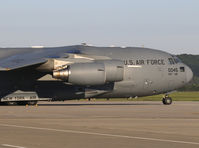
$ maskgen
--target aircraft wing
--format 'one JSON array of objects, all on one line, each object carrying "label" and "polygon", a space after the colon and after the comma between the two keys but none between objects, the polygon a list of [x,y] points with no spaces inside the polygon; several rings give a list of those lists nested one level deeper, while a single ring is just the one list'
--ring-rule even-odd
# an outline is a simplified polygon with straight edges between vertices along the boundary
[{"label": "aircraft wing", "polygon": [[98,60],[106,59],[110,59],[109,57],[92,55],[81,54],[79,53],[76,54],[76,50],[74,53],[74,50],[68,50],[70,51],[59,49],[46,49],[48,50],[42,49],[38,49],[40,50],[30,50],[27,52],[22,52],[8,56],[9,57],[0,58],[0,71],[8,71],[12,70],[19,69],[31,66],[38,65],[46,63],[49,59],[54,59],[59,60],[63,59],[63,58],[67,60],[71,59],[74,61],[85,62],[85,60],[91,61]]},{"label": "aircraft wing", "polygon": [[42,64],[48,61],[48,59],[53,58],[60,58],[64,55],[65,57],[66,55],[61,52],[59,53],[54,52],[50,52],[43,50],[39,50],[35,51],[31,50],[33,51],[15,54],[12,55],[7,57],[3,58],[0,59],[0,71],[6,71],[18,69],[27,67],[37,65]]},{"label": "aircraft wing", "polygon": [[7,71],[17,69],[26,67],[35,65],[40,64],[42,64],[46,62],[48,60],[42,59],[30,59],[28,60],[24,58],[25,59],[16,58],[12,58],[14,59],[8,59],[1,61],[0,62],[0,71]]}]

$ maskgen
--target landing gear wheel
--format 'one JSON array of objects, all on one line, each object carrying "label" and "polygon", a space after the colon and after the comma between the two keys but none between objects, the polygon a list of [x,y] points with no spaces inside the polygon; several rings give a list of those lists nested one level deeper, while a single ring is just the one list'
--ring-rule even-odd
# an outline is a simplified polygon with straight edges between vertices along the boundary
[{"label": "landing gear wheel", "polygon": [[27,102],[25,101],[21,101],[17,103],[19,104],[17,105],[23,106],[27,105]]},{"label": "landing gear wheel", "polygon": [[28,105],[32,106],[37,104],[37,101],[20,101],[22,102],[18,102],[18,106],[19,105],[23,106]]},{"label": "landing gear wheel", "polygon": [[0,106],[7,105],[3,102],[0,102]]},{"label": "landing gear wheel", "polygon": [[168,97],[166,97],[162,99],[162,103],[165,105],[169,105],[172,104],[172,98]]},{"label": "landing gear wheel", "polygon": [[17,102],[9,101],[11,102],[6,102],[6,104],[10,106],[14,106],[17,105]]},{"label": "landing gear wheel", "polygon": [[30,105],[36,105],[37,103],[37,101],[28,101],[27,104]]}]

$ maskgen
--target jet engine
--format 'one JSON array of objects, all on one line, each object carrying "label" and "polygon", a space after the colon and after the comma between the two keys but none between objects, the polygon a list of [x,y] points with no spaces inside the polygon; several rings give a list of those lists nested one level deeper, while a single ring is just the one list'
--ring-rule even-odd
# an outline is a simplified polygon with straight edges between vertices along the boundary
[{"label": "jet engine", "polygon": [[116,60],[106,60],[102,61],[96,61],[92,63],[75,63],[71,65],[64,69],[54,71],[53,73],[53,77],[57,79],[60,79],[75,85],[102,85],[106,83],[122,81],[123,79],[124,68],[124,64],[122,61]]}]

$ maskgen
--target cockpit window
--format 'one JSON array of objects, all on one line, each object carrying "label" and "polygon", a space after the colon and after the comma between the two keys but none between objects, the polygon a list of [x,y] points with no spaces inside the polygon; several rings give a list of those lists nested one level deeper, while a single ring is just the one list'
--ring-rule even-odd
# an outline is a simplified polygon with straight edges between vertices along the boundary
[{"label": "cockpit window", "polygon": [[169,64],[173,65],[176,64],[181,63],[181,60],[177,57],[172,55],[172,58],[168,58]]},{"label": "cockpit window", "polygon": [[168,58],[169,64],[174,65],[175,63],[175,62],[173,58]]},{"label": "cockpit window", "polygon": [[176,63],[181,63],[181,61],[178,57],[174,56],[174,59]]}]

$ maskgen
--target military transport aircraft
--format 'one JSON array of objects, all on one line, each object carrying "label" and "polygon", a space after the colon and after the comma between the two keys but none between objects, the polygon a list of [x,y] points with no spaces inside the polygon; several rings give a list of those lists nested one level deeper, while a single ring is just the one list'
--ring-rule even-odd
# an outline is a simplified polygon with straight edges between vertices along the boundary
[{"label": "military transport aircraft", "polygon": [[186,85],[192,78],[193,74],[190,68],[184,64],[175,56],[162,51],[147,48],[129,47],[96,47],[84,45],[75,45],[77,46],[72,46],[49,48],[45,47],[19,48],[0,48],[0,93],[1,103],[12,104],[35,104],[39,100],[46,100],[50,99],[55,101],[62,100],[68,100],[84,98],[124,98],[154,95],[163,93],[166,95],[162,99],[163,104],[167,105],[172,103],[172,99],[167,94],[172,91]]}]

